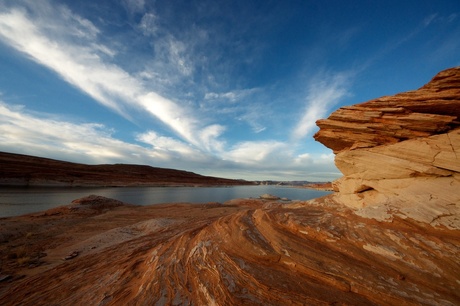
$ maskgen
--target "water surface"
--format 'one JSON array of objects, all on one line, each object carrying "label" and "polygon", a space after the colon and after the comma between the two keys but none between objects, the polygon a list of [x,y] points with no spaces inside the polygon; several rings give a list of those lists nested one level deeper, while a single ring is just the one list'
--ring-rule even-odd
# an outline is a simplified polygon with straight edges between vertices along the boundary
[{"label": "water surface", "polygon": [[97,187],[91,188],[73,187],[0,187],[0,217],[14,216],[29,213],[42,211],[59,206],[69,204],[72,200],[93,194],[116,199],[127,203],[141,205],[147,205],[165,203],[175,203],[182,202],[195,203],[218,202],[222,203],[235,198],[257,198],[262,194],[267,193],[293,200],[306,200],[323,196],[331,192],[281,186],[233,186],[231,187],[121,187],[117,188],[113,187]]}]

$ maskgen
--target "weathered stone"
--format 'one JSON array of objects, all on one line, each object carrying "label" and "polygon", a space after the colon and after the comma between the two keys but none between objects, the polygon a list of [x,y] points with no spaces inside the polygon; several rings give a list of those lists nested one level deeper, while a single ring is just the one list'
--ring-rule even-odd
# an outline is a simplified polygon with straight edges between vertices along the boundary
[{"label": "weathered stone", "polygon": [[407,217],[437,226],[443,226],[460,230],[460,68],[453,68],[440,73],[429,83],[418,90],[378,99],[354,106],[342,108],[335,112],[327,119],[318,121],[321,129],[314,138],[336,151],[335,163],[344,176],[333,183],[336,201],[350,207],[358,209],[357,214],[381,220],[391,220],[393,216]]},{"label": "weathered stone", "polygon": [[436,76],[429,83],[417,90],[390,96],[383,97],[353,106],[341,108],[331,114],[329,118],[316,121],[321,130],[314,136],[316,140],[330,148],[336,153],[346,150],[390,144],[405,140],[434,135],[447,132],[460,126],[460,68],[453,68],[441,72]]},{"label": "weathered stone", "polygon": [[280,198],[280,197],[270,194],[263,194],[259,196],[259,198],[267,200],[279,200]]}]

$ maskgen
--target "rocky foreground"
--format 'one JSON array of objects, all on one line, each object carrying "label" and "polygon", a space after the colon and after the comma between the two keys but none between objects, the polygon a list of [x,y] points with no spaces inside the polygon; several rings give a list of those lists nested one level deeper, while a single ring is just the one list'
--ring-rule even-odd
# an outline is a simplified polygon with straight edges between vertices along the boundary
[{"label": "rocky foreground", "polygon": [[2,275],[0,285],[1,305],[129,305],[335,305],[457,305],[460,300],[459,282],[460,268],[458,262],[460,240],[459,232],[397,217],[390,223],[357,216],[350,209],[324,198],[305,203],[280,204],[276,202],[263,200],[235,200],[225,204],[134,206],[126,205],[110,199],[93,197],[74,204],[38,214],[0,220],[1,232]]},{"label": "rocky foreground", "polygon": [[94,196],[78,200],[70,205],[31,215],[0,219],[0,302],[6,305],[298,305],[460,305],[460,266],[459,161],[460,151],[458,137],[460,121],[456,110],[460,109],[460,69],[454,68],[440,73],[428,84],[417,91],[379,99],[356,106],[358,113],[346,108],[333,113],[329,119],[319,122],[321,129],[316,138],[337,152],[336,162],[345,177],[333,183],[336,194],[310,201],[285,204],[269,199],[243,199],[230,201],[224,204],[210,203],[201,205],[181,204],[146,206],[132,206],[113,200]]}]

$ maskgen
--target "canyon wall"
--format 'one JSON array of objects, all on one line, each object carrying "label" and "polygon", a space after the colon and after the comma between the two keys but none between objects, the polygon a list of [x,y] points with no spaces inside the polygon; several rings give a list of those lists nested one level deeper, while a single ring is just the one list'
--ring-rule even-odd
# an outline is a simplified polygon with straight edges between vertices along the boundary
[{"label": "canyon wall", "polygon": [[349,107],[343,107],[332,113],[329,118],[317,121],[320,131],[315,135],[315,139],[333,150],[336,155],[335,163],[344,176],[333,183],[336,192],[335,201],[354,208],[358,214],[380,220],[391,220],[395,214],[403,218],[409,217],[416,220],[455,229],[460,227],[460,68],[457,67],[440,72],[429,83],[417,90],[380,98]]}]

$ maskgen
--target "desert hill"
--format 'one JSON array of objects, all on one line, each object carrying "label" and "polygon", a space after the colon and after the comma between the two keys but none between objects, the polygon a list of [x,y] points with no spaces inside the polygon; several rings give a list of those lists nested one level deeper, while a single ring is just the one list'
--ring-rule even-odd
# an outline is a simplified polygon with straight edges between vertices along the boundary
[{"label": "desert hill", "polygon": [[336,152],[336,164],[345,176],[332,184],[337,192],[328,196],[308,201],[285,204],[272,200],[238,199],[224,203],[133,206],[109,199],[91,196],[62,207],[31,215],[0,219],[0,302],[5,305],[334,305],[460,305],[460,213],[459,156],[460,67],[441,72],[428,84],[417,90],[338,110],[327,119],[319,121],[320,131],[315,137]]},{"label": "desert hill", "polygon": [[246,181],[204,176],[191,172],[172,169],[154,167],[143,165],[119,164],[90,165],[61,161],[33,156],[0,152],[0,185],[31,186],[176,186],[233,185],[247,185],[253,183]]}]

